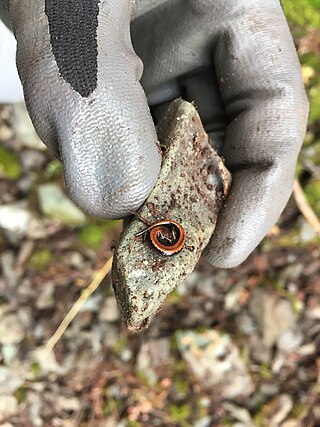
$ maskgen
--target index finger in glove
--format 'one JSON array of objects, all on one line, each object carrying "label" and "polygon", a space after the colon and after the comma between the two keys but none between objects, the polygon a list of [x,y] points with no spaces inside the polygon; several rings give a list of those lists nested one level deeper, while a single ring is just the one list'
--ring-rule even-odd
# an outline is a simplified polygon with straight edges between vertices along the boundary
[{"label": "index finger in glove", "polygon": [[151,190],[157,178],[160,167],[160,154],[158,149],[156,133],[143,90],[139,82],[142,72],[142,62],[135,54],[132,47],[130,37],[131,0],[111,0],[107,1],[85,0],[72,1],[68,0],[22,0],[10,2],[11,24],[17,40],[17,65],[24,89],[26,104],[35,127],[42,140],[62,161],[67,189],[71,197],[82,209],[91,214],[107,218],[117,218],[125,216],[141,205]]},{"label": "index finger in glove", "polygon": [[222,22],[215,48],[214,61],[224,104],[230,121],[227,130],[222,154],[227,160],[227,165],[233,176],[233,184],[225,208],[222,212],[208,250],[208,260],[217,266],[232,267],[243,261],[257,245],[279,217],[292,192],[296,161],[305,133],[308,111],[308,104],[303,85],[299,64],[291,36],[279,1],[258,1],[228,2],[228,6],[215,9],[219,15],[215,17]]}]

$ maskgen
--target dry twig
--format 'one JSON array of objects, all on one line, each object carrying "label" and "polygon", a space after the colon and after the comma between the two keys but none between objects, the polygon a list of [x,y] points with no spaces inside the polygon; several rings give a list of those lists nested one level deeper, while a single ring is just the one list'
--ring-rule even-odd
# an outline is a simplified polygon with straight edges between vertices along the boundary
[{"label": "dry twig", "polygon": [[84,289],[78,299],[71,308],[55,332],[46,345],[45,348],[48,352],[52,351],[54,347],[57,343],[67,328],[83,306],[88,299],[94,292],[99,286],[103,280],[110,271],[112,266],[113,256],[111,256],[101,269],[97,273],[95,277],[88,287]]},{"label": "dry twig", "polygon": [[311,207],[309,203],[306,198],[300,183],[297,178],[295,179],[293,192],[297,206],[303,215],[306,220],[316,232],[320,235],[320,221],[319,219]]}]

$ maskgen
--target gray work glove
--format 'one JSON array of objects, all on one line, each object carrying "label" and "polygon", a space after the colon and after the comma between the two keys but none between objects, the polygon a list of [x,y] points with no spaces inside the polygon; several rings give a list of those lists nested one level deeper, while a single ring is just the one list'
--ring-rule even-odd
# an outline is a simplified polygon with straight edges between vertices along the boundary
[{"label": "gray work glove", "polygon": [[[144,64],[143,87],[156,117],[163,105],[180,95],[190,101],[195,100],[208,131],[220,146],[220,152],[233,176],[233,184],[225,208],[221,214],[207,254],[209,261],[219,267],[232,267],[243,261],[261,240],[278,218],[291,194],[297,156],[304,137],[308,112],[308,104],[301,77],[297,56],[279,0],[136,0],[132,28],[133,45]],[[160,162],[154,127],[139,80],[143,67],[131,48],[129,33],[131,0],[12,0],[10,10],[12,27],[18,42],[18,67],[24,88],[27,105],[35,126],[41,138],[62,160],[68,191],[77,204],[87,212],[108,218],[124,216],[141,204],[151,190],[157,178]]]}]

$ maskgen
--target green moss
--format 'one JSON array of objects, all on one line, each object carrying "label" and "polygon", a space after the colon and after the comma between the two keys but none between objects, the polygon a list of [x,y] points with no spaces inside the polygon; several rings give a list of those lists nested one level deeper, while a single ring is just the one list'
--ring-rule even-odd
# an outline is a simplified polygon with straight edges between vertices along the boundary
[{"label": "green moss", "polygon": [[281,235],[277,241],[277,246],[289,248],[291,247],[294,248],[301,246],[299,230],[295,229],[294,229],[289,232],[282,235]]},{"label": "green moss", "polygon": [[22,386],[18,388],[15,392],[15,396],[18,401],[19,404],[25,400],[26,394],[26,390],[25,386],[22,385]]},{"label": "green moss", "polygon": [[21,174],[21,167],[19,162],[16,156],[11,152],[4,147],[0,145],[0,177],[1,175],[6,178],[14,180],[19,178]]},{"label": "green moss", "polygon": [[41,369],[40,364],[35,362],[31,366],[31,370],[35,378],[39,377],[41,373]]},{"label": "green moss", "polygon": [[312,124],[317,121],[319,122],[320,118],[320,83],[318,83],[310,88],[308,92],[310,104],[309,124]]},{"label": "green moss", "polygon": [[137,379],[139,379],[140,385],[141,385],[147,388],[151,388],[150,387],[154,390],[158,388],[158,378],[152,368],[146,368],[148,369],[140,370],[136,369],[136,371],[135,371]]},{"label": "green moss", "polygon": [[[320,59],[319,55],[316,55],[312,52],[308,52],[308,53],[301,55],[300,60],[301,63],[307,66],[312,68],[314,71],[315,72],[319,73],[320,71]],[[318,80],[316,75],[314,73],[312,78],[311,76],[310,83],[316,82]]]},{"label": "green moss", "polygon": [[144,425],[140,423],[141,422],[130,420],[128,420],[126,425],[129,427],[141,427]]},{"label": "green moss", "polygon": [[123,351],[127,344],[127,341],[125,337],[120,335],[119,337],[113,346],[113,348],[112,350],[115,355],[120,356],[122,351]]},{"label": "green moss", "polygon": [[62,176],[62,165],[60,161],[56,159],[54,159],[48,164],[45,170],[44,177],[47,180],[55,180],[60,177]]},{"label": "green moss", "polygon": [[180,375],[174,378],[174,387],[176,391],[180,395],[186,396],[190,390],[190,385],[186,380],[185,376],[180,376]]},{"label": "green moss", "polygon": [[99,221],[91,222],[87,225],[83,226],[79,232],[79,240],[87,246],[94,248],[98,248],[102,242],[106,233],[116,227],[118,223],[117,221]]},{"label": "green moss", "polygon": [[191,407],[187,404],[177,405],[173,404],[169,406],[169,413],[173,421],[178,422],[181,427],[188,427],[192,425],[188,423],[188,419],[191,415]]},{"label": "green moss", "polygon": [[294,295],[291,295],[291,296],[289,299],[292,305],[293,310],[295,314],[299,315],[302,313],[304,306],[303,302],[298,298]]},{"label": "green moss", "polygon": [[121,401],[115,398],[113,397],[115,396],[109,397],[107,392],[108,390],[106,387],[105,392],[105,396],[106,398],[105,403],[103,409],[103,414],[105,417],[112,416],[116,411],[117,413],[120,411],[121,407]]},{"label": "green moss", "polygon": [[[186,362],[182,359],[180,360],[176,360],[173,367],[174,369],[174,375],[178,375],[181,374],[185,375],[186,371],[187,371],[187,367]],[[177,345],[176,347],[176,351],[178,349]]]},{"label": "green moss", "polygon": [[269,366],[266,364],[264,363],[260,365],[259,370],[259,374],[261,378],[261,379],[266,380],[271,380],[273,376]]},{"label": "green moss", "polygon": [[32,269],[37,270],[42,270],[44,269],[52,262],[53,256],[52,252],[48,249],[46,248],[42,248],[44,249],[40,249],[33,253],[32,257],[30,259],[29,264]]},{"label": "green moss", "polygon": [[226,427],[232,427],[234,425],[234,421],[229,417],[226,415],[224,415],[221,420],[221,424]]},{"label": "green moss", "polygon": [[312,182],[311,182],[305,186],[304,191],[307,198],[310,204],[315,211],[315,212],[319,217],[320,215],[320,180],[316,180]]},{"label": "green moss", "polygon": [[288,20],[292,23],[298,25],[302,27],[312,26],[314,28],[318,28],[320,25],[320,0],[282,0],[282,4],[283,8]]},{"label": "green moss", "polygon": [[170,293],[167,298],[165,304],[167,305],[171,305],[179,303],[180,300],[181,302],[182,296],[176,289]]},{"label": "green moss", "polygon": [[307,408],[308,408],[308,405],[304,403],[299,402],[295,402],[295,403],[292,409],[291,413],[291,417],[295,419],[295,418],[299,418],[301,415],[305,413]]},{"label": "green moss", "polygon": [[254,423],[254,426],[259,427],[264,427],[269,424],[266,424],[265,421],[265,415],[262,408],[262,410],[257,413],[254,417],[253,419]]},{"label": "green moss", "polygon": [[309,146],[313,144],[314,142],[314,136],[313,132],[307,131],[305,136],[304,143],[304,148]]}]

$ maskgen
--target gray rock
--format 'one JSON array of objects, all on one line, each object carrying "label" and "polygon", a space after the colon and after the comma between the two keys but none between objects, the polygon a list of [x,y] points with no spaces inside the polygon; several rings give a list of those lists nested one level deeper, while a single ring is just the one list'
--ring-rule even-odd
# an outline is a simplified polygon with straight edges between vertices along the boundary
[{"label": "gray rock", "polygon": [[20,321],[17,315],[13,314],[8,314],[0,319],[0,344],[18,344],[24,339],[25,333],[23,326]]},{"label": "gray rock", "polygon": [[317,231],[316,231],[314,227],[311,226],[308,222],[301,218],[300,221],[301,226],[300,231],[300,242],[305,244],[314,241],[319,235]]},{"label": "gray rock", "polygon": [[210,416],[205,416],[199,420],[195,422],[194,427],[210,427],[211,423],[211,419]]},{"label": "gray rock", "polygon": [[110,324],[105,324],[106,327],[102,329],[103,331],[102,342],[104,347],[113,348],[116,344],[119,338],[119,330],[118,326]]},{"label": "gray rock", "polygon": [[254,323],[254,320],[246,311],[241,313],[237,316],[237,324],[241,332],[246,335],[251,336],[255,333],[257,329]]},{"label": "gray rock", "polygon": [[301,427],[301,422],[300,420],[290,419],[286,421],[281,424],[281,427]]},{"label": "gray rock", "polygon": [[311,319],[316,320],[320,320],[320,306],[315,306],[311,308],[309,308],[306,312],[306,316]]},{"label": "gray rock", "polygon": [[28,197],[28,196],[32,190],[35,184],[35,181],[37,177],[36,174],[28,174],[19,179],[19,180],[17,183],[17,185],[19,189],[19,191],[23,193]]},{"label": "gray rock", "polygon": [[59,395],[61,396],[57,396],[57,401],[56,399],[55,405],[57,410],[62,411],[74,412],[79,410],[81,404],[79,399],[76,397],[68,396]]},{"label": "gray rock", "polygon": [[129,362],[132,358],[133,356],[133,352],[130,348],[126,347],[121,351],[121,355],[120,356],[122,361],[125,363]]},{"label": "gray rock", "polygon": [[7,395],[2,395],[4,396],[0,396],[0,410],[1,418],[4,419],[8,418],[16,414],[16,412],[18,408],[18,403],[17,399],[13,396]]},{"label": "gray rock", "polygon": [[311,343],[309,343],[302,346],[297,350],[297,353],[302,357],[306,357],[315,354],[317,350],[317,345],[313,342]]},{"label": "gray rock", "polygon": [[41,371],[44,374],[53,373],[58,374],[62,374],[65,372],[65,368],[58,364],[58,363],[53,352],[49,352],[45,347],[38,347],[33,351],[31,356],[34,361],[40,365]]},{"label": "gray rock", "polygon": [[74,226],[83,224],[86,220],[86,216],[67,196],[57,184],[44,184],[38,187],[38,194],[39,198],[40,208],[43,214],[51,218],[58,219],[63,223],[69,225],[74,225]]},{"label": "gray rock", "polygon": [[211,390],[214,386],[221,390],[222,398],[229,399],[240,398],[245,396],[249,396],[254,390],[254,386],[245,364],[241,358],[239,350],[232,341],[230,335],[220,333],[214,330],[209,330],[202,333],[191,331],[177,332],[177,339],[178,347],[193,374],[198,380],[202,386]]},{"label": "gray rock", "polygon": [[22,165],[24,171],[27,172],[38,170],[40,170],[42,166],[43,166],[46,160],[46,156],[42,153],[38,151],[32,150],[24,150],[21,155],[20,157],[20,161]]},{"label": "gray rock", "polygon": [[12,344],[4,344],[1,349],[1,353],[3,357],[4,362],[6,365],[10,365],[14,362],[13,361],[17,359],[19,354],[19,349],[16,345]]},{"label": "gray rock", "polygon": [[33,218],[30,222],[28,229],[28,238],[35,240],[41,239],[45,239],[61,230],[62,226],[60,221],[56,219],[43,218],[41,219],[37,218]]},{"label": "gray rock", "polygon": [[30,418],[32,419],[32,423],[33,427],[42,427],[44,423],[42,418],[41,415],[41,410],[43,406],[42,400],[43,398],[43,394],[39,394],[31,390],[27,392],[26,399],[27,400],[30,413]]},{"label": "gray rock", "polygon": [[246,281],[242,281],[233,287],[231,289],[226,295],[225,300],[225,309],[228,311],[235,313],[239,312],[241,309],[241,304],[240,299],[243,294],[246,285]]},{"label": "gray rock", "polygon": [[85,302],[82,307],[81,307],[79,312],[87,312],[85,311],[92,312],[96,312],[100,310],[100,305],[102,297],[100,294],[96,293],[96,294],[91,295]]},{"label": "gray rock", "polygon": [[104,302],[99,314],[101,320],[108,322],[117,322],[119,319],[119,314],[117,305],[116,301],[114,297],[107,297]]},{"label": "gray rock", "polygon": [[246,405],[248,409],[253,411],[254,412],[260,407],[264,405],[266,401],[268,401],[273,397],[279,393],[279,385],[272,383],[267,382],[260,384],[258,388],[256,389],[254,394],[246,401]]},{"label": "gray rock", "polygon": [[17,241],[21,240],[27,233],[28,226],[32,218],[32,215],[29,210],[28,206],[26,202],[19,202],[0,206],[0,228],[11,235],[8,236]]},{"label": "gray rock", "polygon": [[42,142],[36,133],[32,123],[27,112],[25,104],[22,102],[14,104],[13,109],[13,121],[12,125],[15,132],[20,141],[24,146],[38,150],[46,150],[47,148]]},{"label": "gray rock", "polygon": [[288,330],[282,333],[279,337],[277,341],[277,345],[279,350],[286,353],[294,351],[299,348],[299,347],[303,341],[303,334],[299,331],[295,329],[288,329]]},{"label": "gray rock", "polygon": [[36,303],[36,307],[41,310],[46,309],[47,309],[53,306],[54,302],[54,284],[51,282],[49,282],[44,284],[38,297]]},{"label": "gray rock", "polygon": [[264,344],[270,348],[274,345],[282,334],[294,326],[297,318],[297,316],[293,309],[291,302],[281,297],[275,293],[260,289],[256,289],[250,304],[250,310],[256,318],[260,327]]},{"label": "gray rock", "polygon": [[[228,192],[231,178],[222,160],[214,150],[208,137],[204,130],[199,116],[194,106],[181,100],[176,100],[170,106],[167,113],[158,126],[158,137],[166,149],[157,183],[144,205],[139,210],[140,216],[153,224],[157,218],[164,218],[175,221],[183,227],[186,239],[186,246],[182,244],[181,250],[169,255],[158,250],[144,241],[136,241],[134,249],[132,246],[137,234],[145,230],[146,226],[140,218],[134,218],[124,230],[115,252],[112,273],[112,282],[122,319],[130,331],[140,331],[148,325],[152,317],[160,308],[169,293],[175,289],[193,270],[203,251],[209,242],[215,228],[217,217],[223,202]],[[165,227],[166,235],[164,242],[177,243],[182,235],[179,229],[170,226]]]},{"label": "gray rock", "polygon": [[7,395],[14,394],[19,387],[23,384],[28,374],[25,366],[21,366],[21,362],[13,363],[10,367],[0,366],[0,395]]},{"label": "gray rock", "polygon": [[284,421],[291,411],[293,407],[293,401],[291,397],[287,394],[283,394],[279,396],[271,403],[272,412],[272,416],[270,417],[269,424],[267,424],[271,427],[278,427]]},{"label": "gray rock", "polygon": [[83,256],[78,252],[73,251],[66,254],[65,262],[66,264],[71,266],[72,267],[80,270],[84,269],[85,262]]},{"label": "gray rock", "polygon": [[240,422],[244,425],[248,427],[253,426],[253,422],[249,412],[247,409],[238,406],[230,403],[226,401],[223,405],[224,408],[231,417],[235,420]]},{"label": "gray rock", "polygon": [[1,255],[0,259],[0,263],[2,271],[3,278],[5,282],[5,285],[4,294],[9,294],[13,295],[14,291],[13,288],[16,286],[19,275],[15,267],[15,261],[16,261],[14,253],[11,251],[6,251]]},{"label": "gray rock", "polygon": [[4,124],[3,123],[0,127],[0,141],[8,141],[13,138],[14,134],[12,128]]},{"label": "gray rock", "polygon": [[141,347],[137,358],[136,369],[143,371],[152,367],[157,367],[162,365],[167,364],[170,356],[170,340],[167,338],[159,338],[144,342]]}]

